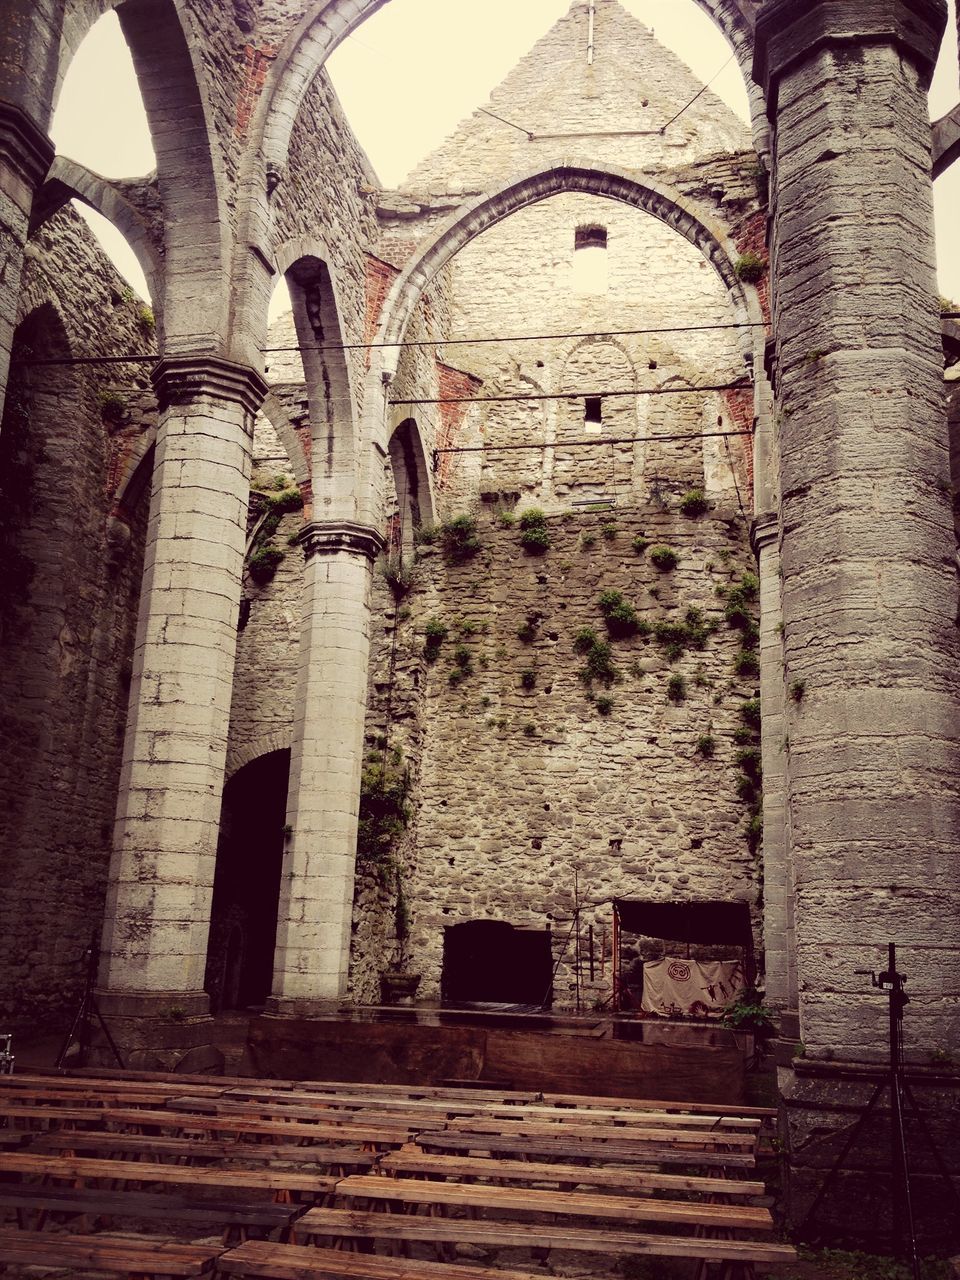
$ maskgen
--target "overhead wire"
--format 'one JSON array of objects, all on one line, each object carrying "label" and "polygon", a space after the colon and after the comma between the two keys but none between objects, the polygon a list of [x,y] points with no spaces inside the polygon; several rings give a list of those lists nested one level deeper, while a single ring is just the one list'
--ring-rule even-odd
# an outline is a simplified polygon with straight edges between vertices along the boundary
[{"label": "overhead wire", "polygon": [[[741,321],[694,325],[664,326],[631,329],[558,333],[463,337],[375,342],[305,345],[259,348],[260,354],[289,354],[306,352],[319,353],[361,350],[414,349],[453,346],[474,346],[521,342],[603,338],[726,331],[766,327],[764,321]],[[133,363],[155,363],[164,358],[158,352],[102,356],[81,356],[16,360],[17,364],[36,366],[83,365],[103,365]]]},{"label": "overhead wire", "polygon": [[736,381],[720,384],[642,389],[545,393],[515,393],[503,395],[429,398],[413,399],[397,398],[387,402],[393,406],[406,406],[519,402],[572,401],[588,398],[606,398],[690,394],[745,389],[753,384],[749,379],[741,379]]}]

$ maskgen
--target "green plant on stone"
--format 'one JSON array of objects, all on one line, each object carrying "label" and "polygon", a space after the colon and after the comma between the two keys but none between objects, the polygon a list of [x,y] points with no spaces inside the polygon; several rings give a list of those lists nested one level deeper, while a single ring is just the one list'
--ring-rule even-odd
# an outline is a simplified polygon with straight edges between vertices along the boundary
[{"label": "green plant on stone", "polygon": [[634,607],[628,603],[620,592],[608,589],[599,596],[598,604],[605,621],[610,636],[614,638],[627,638],[638,633],[640,621]]},{"label": "green plant on stone", "polygon": [[440,649],[448,635],[448,628],[436,618],[429,618],[426,623],[424,629],[424,655],[427,663],[435,663],[439,655]]},{"label": "green plant on stone", "polygon": [[606,695],[598,695],[595,701],[595,704],[598,714],[605,717],[610,715],[613,708],[614,702],[610,696]]},{"label": "green plant on stone", "polygon": [[715,755],[716,749],[716,739],[711,733],[699,735],[696,746],[697,753],[705,758],[711,758]]},{"label": "green plant on stone", "polygon": [[747,251],[738,258],[734,267],[738,279],[746,283],[756,284],[762,279],[767,269],[768,264],[766,258],[752,251]]},{"label": "green plant on stone", "polygon": [[408,825],[410,815],[408,800],[411,782],[409,771],[403,760],[402,753],[398,748],[389,753],[386,749],[366,759],[361,776],[357,848],[357,859],[362,868],[375,869],[383,873],[390,865],[392,852],[396,841]]},{"label": "green plant on stone", "polygon": [[536,687],[537,679],[537,673],[535,669],[526,669],[521,672],[520,679],[521,687],[526,690],[531,690]]},{"label": "green plant on stone", "polygon": [[586,658],[585,666],[579,672],[581,681],[590,689],[595,681],[607,688],[621,679],[620,674],[613,662],[609,644],[600,640],[593,628],[583,628],[574,639],[574,650]]},{"label": "green plant on stone", "polygon": [[426,524],[415,527],[413,534],[413,539],[415,547],[433,545],[438,539],[440,535],[440,527],[434,524]]},{"label": "green plant on stone", "polygon": [[638,533],[631,541],[631,546],[634,552],[639,555],[646,551],[650,544],[648,539]]},{"label": "green plant on stone", "polygon": [[529,722],[524,725],[523,730],[524,736],[531,738],[538,736],[538,730],[536,724]]},{"label": "green plant on stone", "polygon": [[137,322],[138,326],[145,335],[152,334],[155,330],[156,324],[154,312],[149,305],[144,304],[139,307],[137,314]]},{"label": "green plant on stone", "polygon": [[650,560],[659,571],[666,572],[673,570],[679,562],[679,557],[673,549],[664,545],[656,545],[649,553]]},{"label": "green plant on stone", "polygon": [[689,518],[695,518],[704,514],[709,508],[709,503],[703,490],[699,488],[694,488],[686,492],[680,501],[679,508],[681,513]]},{"label": "green plant on stone", "polygon": [[118,392],[110,390],[103,390],[98,393],[98,402],[102,421],[108,424],[118,426],[124,423],[128,417],[128,407],[125,398]]},{"label": "green plant on stone", "polygon": [[759,699],[752,699],[742,703],[740,707],[740,715],[745,725],[749,726],[754,731],[758,732],[761,726],[761,704]]},{"label": "green plant on stone", "polygon": [[440,532],[441,546],[444,558],[449,564],[463,564],[478,554],[482,545],[477,535],[477,522],[471,515],[461,515],[442,525]]},{"label": "green plant on stone", "polygon": [[459,644],[455,646],[452,654],[452,658],[455,669],[461,673],[461,678],[466,676],[472,674],[473,670],[472,656],[470,651],[464,644]]},{"label": "green plant on stone", "polygon": [[762,776],[762,764],[760,750],[754,746],[749,746],[738,751],[735,758],[736,764],[750,777],[758,779]]},{"label": "green plant on stone", "polygon": [[267,541],[255,547],[247,561],[247,565],[250,575],[258,584],[263,585],[271,581],[284,557],[283,551],[271,542]]},{"label": "green plant on stone", "polygon": [[734,658],[734,669],[739,677],[746,679],[758,677],[760,672],[759,660],[755,651],[751,649],[741,649]]},{"label": "green plant on stone", "polygon": [[618,532],[617,525],[612,522],[608,522],[601,525],[600,530],[601,537],[608,542],[615,540]]},{"label": "green plant on stone", "polygon": [[667,686],[667,694],[668,700],[675,703],[679,703],[685,700],[686,696],[686,682],[682,675],[675,673],[669,678]]},{"label": "green plant on stone", "polygon": [[596,535],[586,531],[581,534],[580,540],[581,548],[586,550],[592,548],[596,542]]},{"label": "green plant on stone", "polygon": [[388,586],[396,602],[402,601],[413,588],[413,573],[410,565],[404,563],[401,555],[391,555],[382,566],[382,575]]},{"label": "green plant on stone", "polygon": [[545,526],[523,529],[520,539],[521,545],[528,554],[537,556],[545,554],[551,546],[551,535]]},{"label": "green plant on stone", "polygon": [[805,680],[795,680],[790,685],[789,693],[791,700],[797,703],[801,702],[805,694],[806,684]]}]

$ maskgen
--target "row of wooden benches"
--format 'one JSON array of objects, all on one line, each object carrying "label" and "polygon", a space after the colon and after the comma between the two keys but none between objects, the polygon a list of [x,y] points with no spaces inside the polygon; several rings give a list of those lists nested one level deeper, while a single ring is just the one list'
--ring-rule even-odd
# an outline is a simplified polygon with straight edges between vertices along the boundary
[{"label": "row of wooden benches", "polygon": [[[531,1095],[399,1087],[84,1075],[11,1077],[0,1084],[0,1116],[6,1121],[0,1164],[0,1205],[18,1212],[20,1226],[0,1231],[0,1256],[12,1264],[87,1267],[133,1275],[196,1275],[215,1266],[225,1275],[394,1279],[433,1276],[451,1280],[503,1280],[511,1274],[451,1263],[448,1254],[458,1245],[490,1248],[561,1249],[613,1255],[648,1254],[770,1266],[792,1260],[792,1250],[769,1240],[732,1238],[745,1232],[770,1235],[769,1210],[745,1202],[762,1194],[762,1184],[744,1174],[752,1165],[763,1113],[602,1099],[548,1098]],[[138,1242],[111,1232],[79,1235],[31,1231],[51,1216],[176,1222],[183,1229],[204,1227],[275,1236],[219,1248],[169,1239]],[[365,1253],[377,1246],[402,1250],[432,1244],[446,1260],[437,1264]],[[228,1200],[200,1202],[197,1192],[225,1191]],[[633,1229],[659,1223],[662,1235]],[[695,1173],[670,1171],[676,1165],[693,1166]],[[361,1252],[343,1252],[345,1241]]]}]

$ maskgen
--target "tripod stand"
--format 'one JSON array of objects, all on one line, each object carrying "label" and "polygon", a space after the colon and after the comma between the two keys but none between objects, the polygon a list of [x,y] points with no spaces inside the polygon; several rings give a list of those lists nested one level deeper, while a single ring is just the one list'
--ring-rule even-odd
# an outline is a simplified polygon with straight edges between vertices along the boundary
[{"label": "tripod stand", "polygon": [[918,1255],[904,1124],[904,1116],[908,1105],[911,1119],[926,1141],[953,1205],[953,1210],[960,1224],[960,1197],[905,1075],[903,1048],[903,1009],[910,1002],[904,990],[906,975],[898,972],[896,966],[896,946],[892,942],[888,944],[888,969],[880,974],[862,969],[854,972],[870,975],[872,987],[888,991],[889,1065],[884,1077],[876,1087],[865,1109],[854,1125],[799,1227],[801,1234],[823,1201],[853,1147],[887,1089],[890,1093],[890,1141],[892,1196],[892,1229],[895,1254],[910,1265],[914,1280],[920,1280],[920,1264]]},{"label": "tripod stand", "polygon": [[99,952],[95,933],[83,957],[86,962],[86,972],[83,990],[72,1022],[54,1064],[56,1068],[62,1067],[74,1037],[78,1036],[79,1043],[78,1066],[85,1066],[89,1040],[91,1014],[95,1017],[120,1068],[124,1070],[124,1063],[96,1001],[95,988],[99,959]]}]

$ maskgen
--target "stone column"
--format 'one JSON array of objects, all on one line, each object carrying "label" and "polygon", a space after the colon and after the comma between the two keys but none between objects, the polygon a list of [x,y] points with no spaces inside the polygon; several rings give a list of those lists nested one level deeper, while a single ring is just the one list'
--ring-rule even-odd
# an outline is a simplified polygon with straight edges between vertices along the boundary
[{"label": "stone column", "polygon": [[[869,1065],[887,1057],[886,999],[857,971],[885,968],[887,941],[898,942],[900,967],[909,976],[905,1040],[908,1060],[930,1063],[932,1053],[960,1043],[960,743],[957,587],[935,272],[927,88],[946,23],[945,0],[766,0],[757,24],[755,78],[763,85],[774,132],[771,241],[781,505],[785,682],[788,709],[787,828],[793,870],[801,1057],[779,1070],[791,1219],[799,1222],[875,1082]],[[859,1147],[854,1161],[819,1210],[822,1233],[877,1246],[890,1233],[889,1146],[879,1139]],[[914,1187],[915,1211],[932,1222],[943,1211],[942,1188],[931,1178]],[[955,1133],[943,1152],[960,1148]]]},{"label": "stone column", "polygon": [[801,1033],[809,1053],[870,1061],[884,1054],[884,1006],[854,970],[881,966],[887,940],[901,943],[904,966],[914,977],[908,1044],[919,1052],[960,1040],[960,907],[956,854],[960,825],[960,686],[957,663],[957,593],[936,285],[926,90],[946,21],[945,0],[767,0],[758,22],[756,76],[765,88],[774,134],[772,244],[782,506],[786,683],[796,701],[790,724],[789,800],[795,874]]},{"label": "stone column", "polygon": [[18,106],[0,100],[0,415],[3,409],[18,302],[24,249],[28,236],[29,221],[35,193],[50,166],[55,152],[54,145],[36,122]]},{"label": "stone column", "polygon": [[100,978],[112,1013],[155,1013],[172,1004],[189,1014],[207,1010],[203,985],[226,750],[246,527],[253,422],[267,387],[257,372],[216,357],[163,360],[153,374],[161,409],[133,673],[105,920]]},{"label": "stone column", "polygon": [[287,812],[290,835],[283,865],[271,1012],[303,1013],[345,996],[349,966],[359,797],[369,661],[372,564],[384,545],[383,536],[373,528],[344,521],[308,524],[301,535],[306,560],[299,673]]},{"label": "stone column", "polygon": [[760,640],[761,748],[763,775],[763,835],[764,941],[766,993],[767,1001],[781,1011],[796,1011],[796,969],[792,931],[792,875],[789,868],[785,824],[786,749],[779,535],[779,519],[773,512],[756,517],[752,531],[753,548],[757,558],[760,587]]}]

